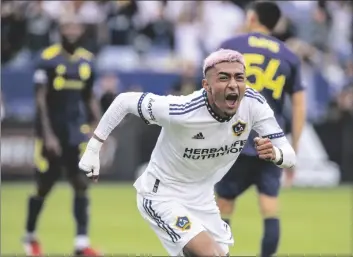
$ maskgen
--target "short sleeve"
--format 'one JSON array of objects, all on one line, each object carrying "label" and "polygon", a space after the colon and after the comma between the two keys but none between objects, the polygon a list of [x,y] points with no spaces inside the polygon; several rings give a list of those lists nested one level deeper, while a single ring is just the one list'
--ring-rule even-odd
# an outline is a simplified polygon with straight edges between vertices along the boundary
[{"label": "short sleeve", "polygon": [[291,77],[288,81],[287,90],[287,92],[291,95],[297,92],[305,90],[302,82],[301,71],[301,66],[300,61],[301,60],[297,59],[296,60],[292,65],[292,73]]},{"label": "short sleeve", "polygon": [[150,93],[143,93],[139,99],[137,105],[137,110],[138,114],[143,121],[148,125],[152,124],[156,124],[161,126],[165,126],[169,124],[169,105],[168,96],[161,96]]}]

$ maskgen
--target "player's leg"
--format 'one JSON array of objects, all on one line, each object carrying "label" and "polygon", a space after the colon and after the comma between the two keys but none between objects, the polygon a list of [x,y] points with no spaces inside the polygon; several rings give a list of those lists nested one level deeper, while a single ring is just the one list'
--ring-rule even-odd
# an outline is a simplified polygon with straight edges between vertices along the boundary
[{"label": "player's leg", "polygon": [[226,250],[217,243],[209,232],[205,231],[202,231],[194,237],[187,243],[183,249],[183,253],[186,257],[207,256],[228,256],[229,252],[228,247],[227,250]]},{"label": "player's leg", "polygon": [[144,198],[140,195],[137,195],[137,205],[140,212],[143,217],[150,225],[157,235],[170,256],[180,256],[184,255],[189,256],[226,256],[227,253],[223,249],[206,230],[202,225],[202,223],[198,218],[193,216],[185,207],[180,204],[173,201],[164,201],[162,202]]},{"label": "player's leg", "polygon": [[[219,213],[218,206],[213,202],[207,207],[207,211],[203,210],[201,211],[193,206],[187,206],[188,211],[194,216],[198,218],[201,222],[202,226],[206,229],[207,235],[213,239],[216,243],[218,247],[218,252],[224,253],[226,254],[221,256],[229,256],[229,246],[232,246],[234,243],[232,232],[230,227],[227,223],[223,221]],[[203,244],[199,244],[195,247],[202,247]],[[191,243],[193,239],[189,242]]]},{"label": "player's leg", "polygon": [[215,187],[215,191],[217,196],[217,204],[220,210],[222,219],[229,225],[231,225],[231,217],[234,211],[235,207],[236,198],[242,194],[252,183],[252,177],[250,173],[250,168],[251,162],[253,158],[245,155],[240,155],[237,160],[232,167],[224,177],[217,183]]},{"label": "player's leg", "polygon": [[280,189],[280,182],[281,174],[282,170],[273,164],[262,160],[258,160],[258,174],[256,183],[259,194],[259,201],[260,209],[263,219],[263,236],[261,246],[261,257],[268,257],[276,253],[278,247],[280,236],[280,223],[278,214],[279,210],[278,194]]},{"label": "player's leg", "polygon": [[50,157],[45,151],[43,147],[43,141],[38,138],[35,140],[34,159],[36,178],[36,192],[28,198],[28,203],[27,207],[26,228],[26,234],[24,237],[23,242],[26,254],[32,256],[39,256],[42,254],[40,245],[38,240],[35,234],[37,222],[42,209],[44,205],[45,200],[52,188],[55,183],[61,175],[61,165],[59,157]]},{"label": "player's leg", "polygon": [[98,256],[98,252],[90,247],[90,242],[88,234],[89,216],[89,200],[87,192],[89,187],[89,181],[85,175],[78,168],[78,164],[81,153],[83,152],[86,144],[83,143],[78,146],[71,146],[66,148],[63,155],[65,163],[67,170],[67,178],[71,185],[73,189],[74,194],[73,199],[73,214],[76,224],[76,235],[74,245],[76,255],[91,256]]}]

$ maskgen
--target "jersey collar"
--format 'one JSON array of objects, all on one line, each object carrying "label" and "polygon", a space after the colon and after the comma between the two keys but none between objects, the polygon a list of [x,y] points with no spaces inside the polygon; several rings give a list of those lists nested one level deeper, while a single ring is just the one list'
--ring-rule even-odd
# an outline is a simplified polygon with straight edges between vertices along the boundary
[{"label": "jersey collar", "polygon": [[224,123],[222,122],[227,122],[231,120],[233,116],[223,117],[220,116],[216,114],[216,112],[214,111],[209,103],[207,96],[206,90],[202,90],[204,91],[202,92],[206,106],[209,113],[213,118],[219,122]]}]

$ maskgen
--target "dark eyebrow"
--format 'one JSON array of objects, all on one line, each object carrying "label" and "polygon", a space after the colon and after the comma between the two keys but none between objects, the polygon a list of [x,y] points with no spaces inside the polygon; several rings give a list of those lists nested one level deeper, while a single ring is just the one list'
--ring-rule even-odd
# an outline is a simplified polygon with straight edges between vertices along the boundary
[{"label": "dark eyebrow", "polygon": [[[223,71],[219,72],[218,71],[218,75],[222,75],[231,76],[231,74],[226,72],[221,72]],[[244,72],[237,72],[236,71],[235,76],[244,75],[245,75]]]},{"label": "dark eyebrow", "polygon": [[226,72],[221,72],[223,71],[219,72],[218,71],[218,75],[223,75],[230,76],[230,74]]}]

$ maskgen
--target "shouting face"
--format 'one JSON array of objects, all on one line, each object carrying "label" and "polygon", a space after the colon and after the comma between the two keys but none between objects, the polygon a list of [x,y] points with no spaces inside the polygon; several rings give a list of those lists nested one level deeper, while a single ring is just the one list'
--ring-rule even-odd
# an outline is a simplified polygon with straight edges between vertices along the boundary
[{"label": "shouting face", "polygon": [[245,68],[243,64],[239,62],[235,61],[236,62],[221,62],[215,65],[206,72],[205,77],[203,81],[203,86],[207,92],[209,102],[212,107],[217,114],[223,117],[232,116],[236,113],[238,108],[239,108],[240,102],[245,93],[246,85]]}]

